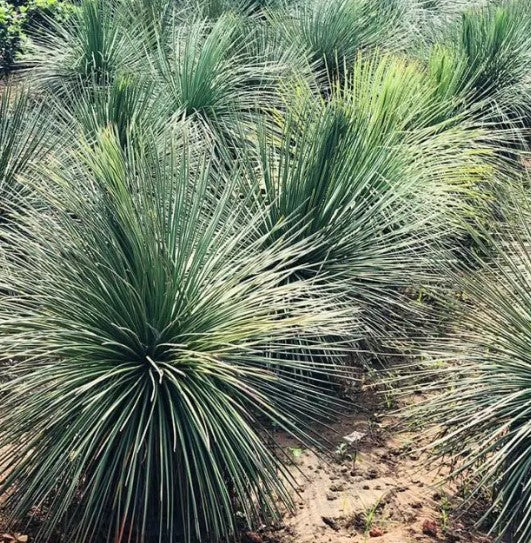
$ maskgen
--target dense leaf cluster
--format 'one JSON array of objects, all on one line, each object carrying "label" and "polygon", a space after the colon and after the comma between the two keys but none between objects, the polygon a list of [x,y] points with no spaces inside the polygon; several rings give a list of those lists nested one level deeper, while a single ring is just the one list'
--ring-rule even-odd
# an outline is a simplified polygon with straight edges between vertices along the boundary
[{"label": "dense leaf cluster", "polygon": [[[34,538],[42,543],[60,535],[74,543],[216,542],[279,517],[293,506],[293,480],[276,436],[281,431],[320,451],[322,429],[345,406],[338,393],[351,376],[351,359],[363,352],[372,370],[400,354],[416,367],[400,369],[398,379],[410,385],[428,374],[432,387],[443,392],[417,409],[448,431],[434,450],[457,457],[479,491],[495,488],[493,530],[527,543],[530,532],[529,452],[530,448],[528,256],[528,180],[524,165],[530,116],[531,19],[526,1],[319,0],[81,0],[67,17],[43,17],[19,60],[26,67],[23,82],[3,89],[0,104],[0,488],[3,518],[13,523],[41,517]],[[20,13],[33,22],[32,7],[11,6],[0,13],[10,25]],[[43,7],[53,12],[63,3],[50,1]],[[459,332],[445,325],[451,313]]]},{"label": "dense leaf cluster", "polygon": [[47,25],[50,19],[57,19],[64,20],[73,10],[72,3],[62,0],[1,0],[0,5],[0,72],[5,73],[12,69],[18,55],[28,40],[28,34]]}]

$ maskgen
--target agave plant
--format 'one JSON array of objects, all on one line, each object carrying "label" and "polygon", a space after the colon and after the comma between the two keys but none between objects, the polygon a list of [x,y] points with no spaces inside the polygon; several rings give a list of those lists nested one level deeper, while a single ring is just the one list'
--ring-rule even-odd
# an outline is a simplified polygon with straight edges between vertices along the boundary
[{"label": "agave plant", "polygon": [[[431,55],[430,63],[436,80],[443,86],[448,83],[448,79],[440,78],[438,74],[452,71],[453,75],[450,81],[452,92],[466,96],[467,102],[482,105],[482,114],[487,107],[491,120],[519,120],[528,115],[531,107],[529,88],[531,84],[530,74],[531,60],[531,13],[528,3],[517,0],[493,4],[478,10],[471,10],[464,13],[460,21],[447,31],[441,45],[437,45]],[[441,66],[442,62],[448,66],[446,72]]]},{"label": "agave plant", "polygon": [[[369,60],[358,59],[351,76],[332,87],[331,99],[319,99],[302,87],[291,91],[286,116],[279,115],[278,133],[262,136],[260,147],[260,176],[254,187],[258,207],[266,211],[263,232],[272,242],[283,230],[274,227],[286,216],[299,223],[298,240],[316,236],[322,242],[303,256],[305,265],[303,275],[312,275],[348,297],[353,304],[363,309],[365,334],[379,335],[398,330],[407,319],[398,316],[410,304],[402,290],[407,287],[418,288],[432,279],[432,248],[450,240],[459,230],[463,214],[478,212],[477,184],[489,176],[492,168],[482,155],[478,131],[460,124],[450,127],[433,122],[441,107],[421,68],[392,57]],[[294,269],[293,276],[298,277],[300,272]]]},{"label": "agave plant", "polygon": [[243,23],[238,16],[228,13],[212,24],[202,20],[175,28],[169,47],[162,45],[153,61],[155,75],[160,85],[163,100],[167,107],[169,115],[178,120],[187,119],[193,122],[197,128],[217,142],[232,146],[237,139],[253,133],[255,124],[265,110],[273,107],[278,101],[275,89],[282,72],[282,64],[250,55],[251,45],[242,40],[237,28]]},{"label": "agave plant", "polygon": [[[311,281],[285,282],[287,269],[300,268],[300,256],[307,248],[288,239],[263,248],[263,239],[255,237],[260,217],[251,214],[246,202],[233,202],[234,190],[226,179],[217,185],[227,187],[214,203],[209,186],[217,175],[202,153],[169,142],[160,152],[155,144],[125,152],[116,135],[103,130],[97,146],[86,146],[42,172],[35,180],[48,208],[20,217],[23,227],[3,234],[12,249],[8,263],[1,271],[2,299],[0,321],[1,351],[15,361],[9,382],[2,386],[0,460],[5,476],[0,485],[10,519],[19,519],[36,507],[46,519],[35,540],[44,542],[58,525],[69,541],[196,541],[216,540],[232,535],[240,521],[250,525],[277,514],[291,499],[285,485],[290,476],[266,440],[267,426],[273,423],[312,446],[318,444],[307,422],[328,418],[335,402],[318,383],[298,380],[296,375],[306,364],[303,357],[290,355],[294,337],[304,340],[308,351],[324,352],[314,339],[327,333],[348,335],[352,320],[339,305]],[[321,359],[321,374],[335,371],[326,359]],[[312,371],[317,371],[316,357],[312,357]]]},{"label": "agave plant", "polygon": [[506,200],[504,222],[484,233],[484,238],[498,249],[499,258],[485,262],[471,261],[472,269],[450,272],[457,289],[463,292],[464,303],[458,309],[458,319],[453,332],[436,350],[437,364],[429,363],[422,378],[429,399],[411,413],[429,423],[435,423],[441,431],[440,437],[432,443],[437,456],[454,458],[456,462],[452,474],[455,478],[467,475],[469,491],[466,497],[468,504],[479,497],[491,496],[492,503],[483,520],[491,520],[491,531],[502,537],[509,536],[517,543],[525,543],[531,539],[531,381],[530,327],[531,311],[531,257],[529,252],[531,208],[528,192],[519,189]]},{"label": "agave plant", "polygon": [[329,2],[322,2],[318,0],[309,0],[272,13],[272,19],[276,26],[282,29],[287,43],[294,43],[305,53],[318,70],[324,70],[334,75],[353,64],[359,52],[378,47],[384,47],[392,50],[398,48],[402,33],[401,21],[405,13],[401,3],[394,0],[379,0],[375,2],[367,0],[333,0]]},{"label": "agave plant", "polygon": [[[57,94],[65,87],[65,83],[69,83],[69,92],[88,83],[104,85],[112,81],[116,74],[131,67],[134,58],[137,53],[121,24],[120,9],[125,5],[119,0],[82,0],[74,12],[66,21],[50,21],[50,24],[35,35],[26,59],[33,67],[34,77],[38,84],[48,87]],[[134,33],[132,27],[129,32]]]}]

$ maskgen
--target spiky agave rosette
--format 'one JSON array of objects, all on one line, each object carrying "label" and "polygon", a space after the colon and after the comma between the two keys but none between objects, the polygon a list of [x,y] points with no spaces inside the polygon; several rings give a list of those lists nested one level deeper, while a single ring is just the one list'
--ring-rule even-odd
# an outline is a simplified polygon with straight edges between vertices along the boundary
[{"label": "spiky agave rosette", "polygon": [[227,13],[214,21],[196,19],[174,27],[166,40],[161,42],[150,60],[152,76],[160,89],[160,98],[170,122],[179,122],[184,118],[193,123],[220,148],[239,146],[243,140],[253,136],[256,123],[265,118],[264,112],[279,104],[276,87],[281,76],[291,70],[284,59],[273,59],[265,45],[259,42],[263,38],[253,25],[248,25],[249,31],[244,33],[241,27],[244,21],[234,13]]},{"label": "spiky agave rosette", "polygon": [[463,97],[468,104],[476,107],[471,111],[493,127],[500,123],[515,123],[521,125],[523,120],[529,117],[531,106],[529,90],[531,83],[529,74],[531,65],[531,10],[528,2],[524,0],[508,0],[503,2],[495,2],[467,10],[459,20],[448,26],[443,33],[439,42],[429,52],[429,62],[434,76],[442,90]]},{"label": "spiky agave rosette", "polygon": [[431,361],[415,367],[413,373],[404,371],[401,378],[404,384],[413,377],[416,387],[421,386],[427,398],[408,412],[408,416],[439,428],[440,432],[430,445],[437,456],[454,458],[455,463],[451,476],[457,478],[465,476],[468,489],[464,503],[469,504],[478,499],[491,499],[491,504],[483,518],[492,531],[501,537],[510,535],[515,542],[524,543],[530,540],[531,534],[531,301],[530,205],[528,193],[518,188],[504,203],[505,221],[484,233],[482,239],[497,249],[497,257],[483,262],[473,261],[470,272],[450,270],[457,291],[461,291],[462,305],[454,312],[458,317],[453,333],[432,344]]},{"label": "spiky agave rosette", "polygon": [[318,0],[310,0],[306,2],[287,3],[285,7],[270,11],[269,16],[274,26],[280,30],[287,44],[297,46],[302,55],[307,56],[318,72],[323,71],[334,77],[340,75],[354,63],[358,53],[381,47],[391,52],[399,49],[406,35],[404,22],[408,11],[406,3],[386,0],[332,0],[328,2],[322,2]]},{"label": "spiky agave rosette", "polygon": [[[124,152],[112,132],[106,131],[96,146],[84,147],[38,175],[37,183],[47,211],[26,210],[17,217],[17,229],[6,228],[1,235],[11,248],[1,273],[2,298],[0,324],[2,351],[15,361],[10,381],[2,386],[0,464],[6,476],[0,486],[11,519],[20,519],[35,506],[44,512],[45,520],[36,538],[43,542],[59,525],[70,541],[87,542],[101,536],[113,541],[217,540],[235,532],[235,513],[239,510],[248,526],[274,515],[291,500],[285,485],[290,476],[261,433],[274,424],[312,445],[318,443],[307,422],[327,421],[335,402],[317,381],[298,381],[296,372],[305,366],[304,357],[290,356],[294,338],[303,338],[307,349],[322,353],[324,347],[314,339],[328,335],[348,336],[352,327],[351,315],[310,281],[284,282],[287,271],[308,247],[282,241],[265,249],[256,234],[258,217],[247,212],[245,202],[236,202],[229,179],[215,201],[208,194],[214,173],[207,159],[188,149],[165,148],[164,154],[149,146]],[[334,365],[322,359],[321,372],[334,373]],[[311,358],[312,371],[318,371],[315,357]]]},{"label": "spiky agave rosette", "polygon": [[251,188],[264,220],[262,230],[268,241],[274,241],[283,231],[278,226],[283,217],[292,217],[299,225],[295,236],[300,241],[309,238],[319,240],[303,256],[304,268],[293,270],[292,277],[309,276],[341,294],[360,310],[364,336],[392,342],[411,341],[411,334],[405,332],[409,323],[420,322],[422,310],[406,289],[421,289],[441,281],[438,266],[443,249],[452,249],[463,231],[463,216],[483,217],[486,189],[481,193],[478,186],[489,181],[496,161],[491,149],[483,140],[486,131],[458,117],[447,119],[445,112],[448,103],[440,99],[421,66],[397,56],[360,56],[352,71],[334,84],[329,97],[315,97],[312,89],[303,82],[286,90],[286,111],[278,113],[276,131],[261,130],[258,140],[258,163],[249,161],[261,173]]}]

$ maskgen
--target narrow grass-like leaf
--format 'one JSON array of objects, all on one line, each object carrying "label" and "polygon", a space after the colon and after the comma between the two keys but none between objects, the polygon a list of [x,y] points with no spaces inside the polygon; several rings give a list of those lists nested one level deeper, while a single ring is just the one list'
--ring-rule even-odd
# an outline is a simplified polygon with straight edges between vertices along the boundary
[{"label": "narrow grass-like leaf", "polygon": [[0,321],[1,351],[14,360],[10,380],[2,386],[0,461],[5,475],[0,490],[7,493],[5,508],[18,520],[36,506],[46,517],[36,541],[46,541],[58,525],[72,543],[103,539],[118,542],[217,540],[234,534],[237,510],[248,527],[265,519],[278,517],[280,507],[291,504],[285,485],[289,475],[260,430],[271,422],[313,446],[319,442],[308,428],[308,421],[327,421],[335,402],[319,382],[301,381],[296,376],[308,364],[303,357],[285,354],[299,340],[313,356],[312,371],[330,376],[334,371],[316,338],[327,335],[348,336],[353,324],[340,303],[311,281],[286,281],[287,270],[296,269],[307,246],[288,238],[264,248],[263,239],[255,237],[260,217],[233,200],[235,192],[227,179],[217,185],[226,188],[213,200],[210,189],[214,174],[207,161],[186,145],[182,150],[169,143],[160,154],[155,144],[125,150],[111,130],[101,132],[98,145],[83,148],[35,178],[48,208],[46,212],[24,214],[17,229],[3,234],[12,249],[0,280],[2,299]]}]

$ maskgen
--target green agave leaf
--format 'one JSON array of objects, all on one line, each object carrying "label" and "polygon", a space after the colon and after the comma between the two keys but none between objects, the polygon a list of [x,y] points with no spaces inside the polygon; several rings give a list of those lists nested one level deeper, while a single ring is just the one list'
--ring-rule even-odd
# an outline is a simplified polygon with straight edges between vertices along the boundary
[{"label": "green agave leaf", "polygon": [[[280,507],[290,506],[289,474],[268,442],[266,426],[271,423],[297,437],[307,446],[318,446],[319,441],[307,424],[329,419],[337,402],[318,379],[301,381],[296,376],[310,364],[316,375],[331,376],[338,370],[322,353],[339,347],[321,345],[315,338],[327,335],[348,336],[353,324],[346,307],[312,281],[286,281],[287,269],[295,269],[308,246],[288,238],[264,248],[263,238],[255,238],[260,218],[234,199],[236,182],[219,181],[224,190],[212,197],[213,172],[208,158],[188,146],[168,142],[161,154],[156,143],[124,150],[118,135],[107,129],[100,134],[99,143],[81,147],[29,180],[41,192],[48,209],[17,217],[21,227],[2,233],[12,250],[1,272],[0,349],[15,362],[2,391],[0,462],[6,475],[0,486],[0,492],[7,492],[6,509],[17,520],[38,506],[47,518],[35,540],[44,542],[59,525],[70,541],[87,542],[99,537],[111,541],[215,540],[233,535],[237,510],[249,526],[278,515]],[[303,343],[312,360],[289,355],[297,341]]]}]

